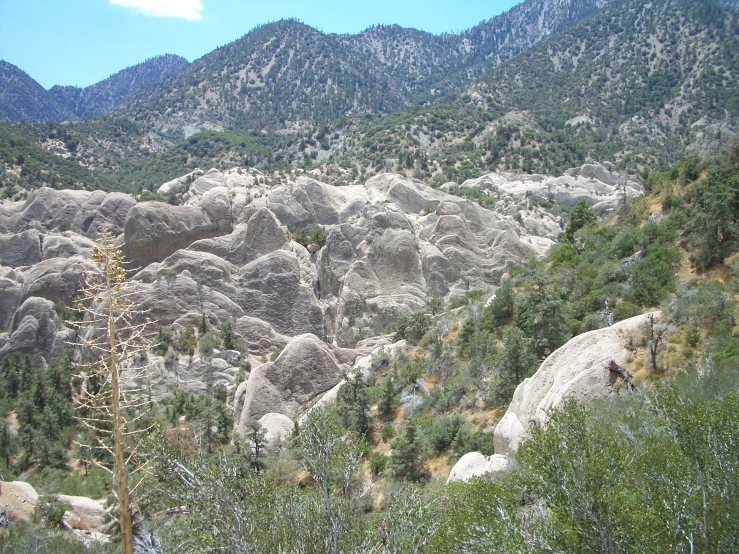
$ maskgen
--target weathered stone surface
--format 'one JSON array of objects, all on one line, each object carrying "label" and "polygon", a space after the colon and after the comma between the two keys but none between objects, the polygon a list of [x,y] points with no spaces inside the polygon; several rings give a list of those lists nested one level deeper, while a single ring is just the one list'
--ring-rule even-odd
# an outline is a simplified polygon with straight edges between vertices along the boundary
[{"label": "weathered stone surface", "polygon": [[234,327],[235,334],[237,338],[245,342],[250,352],[254,354],[265,354],[273,351],[287,344],[290,339],[288,336],[277,333],[270,324],[259,319],[247,316],[242,316],[235,322]]},{"label": "weathered stone surface", "polygon": [[68,529],[99,533],[104,532],[105,528],[104,520],[107,513],[104,505],[106,500],[93,500],[86,497],[62,495],[55,495],[55,501],[68,504],[71,509],[65,512],[62,520]]},{"label": "weathered stone surface", "polygon": [[[142,308],[148,312],[147,316],[161,326],[172,326],[177,322],[189,317],[196,325],[203,313],[219,325],[222,321],[243,316],[243,310],[223,293],[197,282],[188,269],[177,275],[161,275],[152,284],[140,283],[137,288],[134,298]],[[228,262],[221,260],[224,265]],[[183,256],[176,258],[182,260]],[[217,269],[210,269],[217,272]]]},{"label": "weathered stone surface", "polygon": [[253,369],[245,386],[244,401],[241,412],[235,416],[237,430],[243,434],[245,424],[250,419],[259,419],[267,413],[280,413],[292,419],[303,405],[318,395],[328,390],[340,381],[342,370],[350,368],[355,358],[354,352],[329,346],[314,335],[304,334],[292,339],[274,362],[266,363]]},{"label": "weathered stone surface", "polygon": [[259,422],[266,431],[265,438],[269,446],[275,446],[284,443],[292,434],[294,425],[292,420],[288,417],[282,414],[272,413],[268,413],[260,418]]},{"label": "weathered stone surface", "polygon": [[0,360],[12,352],[18,352],[31,356],[35,364],[44,366],[51,360],[60,356],[64,350],[68,347],[66,343],[72,338],[72,332],[64,328],[54,310],[51,302],[42,298],[32,297],[25,300],[14,315],[11,325],[11,332],[6,343],[0,349]]},{"label": "weathered stone surface", "polygon": [[43,237],[42,250],[42,258],[46,260],[59,257],[64,258],[69,258],[75,256],[82,256],[86,258],[91,258],[94,247],[93,241],[75,233],[68,231],[61,235],[46,235]]},{"label": "weathered stone surface", "polygon": [[21,292],[21,301],[33,296],[44,298],[55,303],[60,301],[71,307],[78,294],[80,288],[84,283],[86,274],[95,270],[95,266],[92,261],[81,256],[75,256],[70,258],[53,258],[44,260],[30,268],[24,275],[24,281]]},{"label": "weathered stone surface", "polygon": [[32,518],[38,499],[38,494],[30,484],[23,482],[4,482],[0,481],[0,510],[6,511],[10,516],[13,521],[19,521],[30,522]]},{"label": "weathered stone surface", "polygon": [[[521,175],[506,173],[493,173],[463,182],[460,187],[501,193],[508,196],[521,198],[528,194],[534,194],[544,198],[550,198],[570,208],[582,199],[598,210],[616,209],[624,193],[629,199],[643,194],[643,189],[636,177],[618,171],[610,164],[587,163],[580,167],[568,170],[562,177],[544,177],[540,175]],[[457,186],[454,182],[441,187]]]},{"label": "weathered stone surface", "polygon": [[587,332],[575,337],[548,357],[533,376],[524,380],[516,389],[510,405],[503,418],[496,427],[494,433],[495,453],[506,455],[514,454],[531,426],[541,427],[545,424],[550,410],[561,407],[567,398],[588,401],[611,392],[618,376],[606,367],[611,359],[621,366],[629,353],[627,346],[630,334],[638,333],[646,322],[648,313],[618,323],[610,327]]},{"label": "weathered stone surface", "polygon": [[216,201],[217,195],[209,208],[192,206],[173,206],[157,202],[146,202],[138,204],[132,208],[128,215],[124,230],[124,254],[135,266],[142,267],[152,262],[159,262],[180,249],[186,248],[196,241],[230,233],[233,229],[231,220]]},{"label": "weathered stone surface", "polygon": [[35,230],[28,230],[20,233],[7,235],[0,235],[0,265],[8,267],[16,268],[24,266],[30,266],[41,261],[41,238],[39,232]]},{"label": "weathered stone surface", "polygon": [[508,460],[506,456],[497,454],[488,457],[478,452],[470,452],[461,457],[454,466],[448,478],[447,483],[458,481],[468,481],[475,477],[485,478],[493,476],[508,469]]},{"label": "weathered stone surface", "polygon": [[240,224],[236,226],[231,234],[214,239],[207,239],[196,242],[190,246],[190,249],[214,254],[236,265],[245,265],[264,255],[283,248],[291,241],[290,236],[286,228],[281,225],[273,213],[263,207],[252,215],[247,224]]},{"label": "weathered stone surface", "polygon": [[20,285],[14,280],[4,277],[0,277],[0,332],[8,330],[20,301]]},{"label": "weathered stone surface", "polygon": [[57,190],[43,187],[32,192],[25,201],[5,204],[0,207],[0,233],[14,233],[29,228],[35,228],[41,230],[51,230],[57,228],[61,223],[66,223],[82,231],[95,233],[104,227],[115,234],[121,233],[128,211],[135,205],[135,200],[128,195],[120,193],[106,193],[99,191]]},{"label": "weathered stone surface", "polygon": [[284,250],[278,250],[259,258],[240,269],[238,273],[241,290],[236,293],[236,301],[247,315],[266,321],[279,333],[292,336],[308,332],[323,336],[323,315],[312,286],[305,282],[305,277],[313,281],[313,275],[306,275],[305,267],[295,253]]}]

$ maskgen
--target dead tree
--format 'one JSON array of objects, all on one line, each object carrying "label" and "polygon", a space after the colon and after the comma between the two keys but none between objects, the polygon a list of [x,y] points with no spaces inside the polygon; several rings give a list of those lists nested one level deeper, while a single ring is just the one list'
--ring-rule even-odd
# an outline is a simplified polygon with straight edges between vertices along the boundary
[{"label": "dead tree", "polygon": [[115,247],[112,234],[103,231],[97,240],[93,256],[97,268],[87,278],[78,298],[77,309],[85,316],[82,322],[71,322],[78,330],[78,343],[81,358],[77,378],[80,385],[75,394],[79,421],[85,426],[94,438],[94,445],[80,445],[107,452],[114,458],[113,470],[96,460],[96,464],[114,476],[114,490],[120,505],[119,514],[122,554],[133,554],[133,526],[128,467],[137,461],[135,436],[149,429],[136,429],[136,421],[143,417],[148,401],[143,389],[137,389],[136,383],[144,382],[147,367],[144,361],[149,344],[148,335],[149,321],[137,307],[132,297],[133,287],[127,284],[122,252]]}]

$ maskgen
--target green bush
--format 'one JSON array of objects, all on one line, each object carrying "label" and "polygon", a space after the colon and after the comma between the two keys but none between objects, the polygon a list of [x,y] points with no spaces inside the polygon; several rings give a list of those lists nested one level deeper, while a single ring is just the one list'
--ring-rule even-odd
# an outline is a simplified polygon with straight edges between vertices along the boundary
[{"label": "green bush", "polygon": [[642,312],[641,308],[635,304],[628,302],[624,301],[619,303],[614,307],[613,312],[613,316],[614,322],[618,322],[641,314]]}]

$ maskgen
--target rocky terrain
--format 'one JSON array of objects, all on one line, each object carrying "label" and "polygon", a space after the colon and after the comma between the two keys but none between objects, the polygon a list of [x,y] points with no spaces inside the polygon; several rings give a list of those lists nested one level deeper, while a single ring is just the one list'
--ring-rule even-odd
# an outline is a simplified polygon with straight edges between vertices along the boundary
[{"label": "rocky terrain", "polygon": [[[618,199],[618,183],[625,182],[628,196],[640,194],[639,185],[608,167],[591,163],[556,179],[494,174],[461,185],[498,197],[493,210],[414,180],[389,173],[373,177],[361,185],[334,187],[299,173],[285,174],[270,188],[257,170],[199,171],[161,186],[160,191],[179,195],[182,205],[137,201],[126,194],[38,189],[25,201],[0,205],[0,306],[0,359],[15,351],[32,356],[43,366],[65,349],[75,335],[57,315],[58,305],[73,306],[85,274],[91,268],[92,241],[88,238],[104,228],[115,233],[130,264],[131,286],[139,303],[157,325],[178,331],[205,318],[212,329],[230,322],[254,369],[238,393],[237,420],[277,413],[294,418],[309,401],[339,384],[342,372],[367,364],[366,357],[389,340],[361,342],[362,338],[378,336],[399,317],[421,311],[433,295],[448,305],[463,298],[469,290],[494,290],[510,267],[529,257],[543,255],[562,230],[561,219],[540,207],[528,206],[526,192],[549,190],[557,201],[571,205],[581,198],[600,208],[611,208]],[[219,383],[230,386],[244,360],[239,352],[215,350],[210,356],[149,357],[153,367],[152,393],[159,398],[174,381],[193,393]],[[326,231],[325,244],[298,244],[288,229],[312,229],[318,226]],[[263,357],[285,348],[273,362],[262,363]]]}]

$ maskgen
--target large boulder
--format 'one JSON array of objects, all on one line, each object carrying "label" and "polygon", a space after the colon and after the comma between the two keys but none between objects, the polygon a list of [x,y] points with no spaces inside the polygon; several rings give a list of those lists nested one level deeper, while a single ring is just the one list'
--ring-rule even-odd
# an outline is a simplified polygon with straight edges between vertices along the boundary
[{"label": "large boulder", "polygon": [[341,379],[342,371],[351,368],[356,354],[352,351],[329,346],[314,335],[305,334],[296,337],[290,341],[275,361],[260,365],[252,371],[246,384],[242,384],[243,404],[240,413],[235,414],[235,426],[242,435],[246,424],[249,419],[259,419],[269,413],[279,413],[292,419],[307,402],[336,385]]},{"label": "large boulder", "polygon": [[237,225],[231,234],[214,239],[206,239],[198,241],[191,245],[189,249],[211,253],[220,257],[235,265],[241,266],[249,263],[264,255],[283,248],[291,241],[290,235],[286,228],[281,225],[273,213],[264,207],[253,214],[247,223]]},{"label": "large boulder", "polygon": [[324,334],[323,314],[315,293],[315,270],[294,251],[276,250],[251,262],[237,271],[240,290],[235,293],[235,301],[243,310],[245,314],[269,323],[279,333],[292,336],[303,333]]},{"label": "large boulder", "polygon": [[24,280],[21,295],[21,301],[33,296],[44,298],[55,303],[60,301],[71,307],[85,281],[85,276],[95,270],[95,265],[92,261],[81,256],[75,256],[70,258],[53,258],[41,261],[24,273]]},{"label": "large boulder", "polygon": [[294,425],[293,420],[283,414],[269,413],[260,418],[259,422],[266,431],[265,438],[268,445],[275,446],[282,444],[289,438],[293,431]]},{"label": "large boulder", "polygon": [[136,203],[131,196],[121,193],[107,193],[100,191],[91,192],[78,190],[57,190],[43,187],[30,193],[25,201],[10,203],[0,206],[0,233],[9,233],[18,232],[28,228],[35,228],[41,230],[52,230],[65,223],[85,232],[95,233],[104,228],[115,234],[120,234],[129,211]]},{"label": "large boulder", "polygon": [[611,392],[620,375],[609,369],[609,361],[613,361],[622,366],[629,354],[629,345],[647,322],[648,313],[618,323],[610,327],[587,332],[577,336],[551,354],[532,377],[526,379],[516,388],[510,406],[494,430],[494,445],[496,454],[509,455],[515,454],[521,442],[527,435],[527,430],[532,427],[542,427],[545,423],[551,410],[562,406],[567,398],[585,402]]},{"label": "large boulder", "polygon": [[7,331],[13,319],[15,312],[19,305],[20,301],[20,290],[21,288],[16,279],[10,278],[14,276],[8,273],[4,275],[0,272],[0,333]]},{"label": "large boulder", "polygon": [[30,484],[23,482],[4,482],[0,481],[0,511],[5,511],[13,521],[19,521],[30,522],[33,516],[38,500],[39,495]]},{"label": "large boulder", "polygon": [[65,512],[62,519],[63,524],[69,529],[100,533],[105,532],[106,526],[104,523],[107,513],[105,506],[105,500],[94,500],[86,497],[62,495],[55,495],[55,501],[69,505],[70,509]]},{"label": "large boulder", "polygon": [[11,332],[7,341],[0,349],[0,359],[15,352],[31,356],[36,365],[44,366],[53,359],[60,357],[73,337],[73,332],[63,326],[53,308],[53,303],[43,298],[32,297],[25,300],[14,315],[11,325]]},{"label": "large boulder", "polygon": [[86,258],[91,258],[94,247],[93,241],[83,236],[72,232],[68,231],[61,235],[46,235],[43,237],[42,252],[42,257],[44,260],[61,257],[62,258],[67,258],[75,256],[82,256]]},{"label": "large boulder", "polygon": [[485,456],[478,452],[470,452],[461,457],[452,469],[447,481],[449,483],[457,481],[468,481],[474,477],[484,478],[493,476],[497,473],[508,470],[508,460],[506,456],[496,454],[491,456]]},{"label": "large boulder", "polygon": [[230,233],[233,228],[226,201],[220,202],[222,195],[214,194],[207,205],[197,206],[173,206],[158,202],[144,202],[133,207],[129,213],[124,228],[124,253],[127,260],[137,267],[142,267],[153,262],[160,262],[178,250],[186,248],[196,241]]},{"label": "large boulder", "polygon": [[0,235],[0,265],[15,268],[26,266],[30,266],[41,261],[41,238],[39,232],[35,230],[28,230],[20,233],[7,235]]}]

